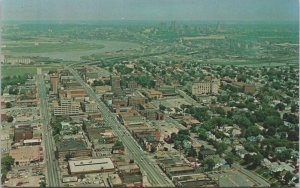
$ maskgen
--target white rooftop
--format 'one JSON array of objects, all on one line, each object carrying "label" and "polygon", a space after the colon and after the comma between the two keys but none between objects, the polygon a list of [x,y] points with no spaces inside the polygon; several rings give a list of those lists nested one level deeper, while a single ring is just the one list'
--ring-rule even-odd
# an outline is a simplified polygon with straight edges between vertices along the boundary
[{"label": "white rooftop", "polygon": [[113,163],[110,158],[101,158],[99,159],[93,159],[83,160],[73,161],[69,161],[70,172],[73,173],[80,173],[97,172],[103,170],[115,169]]}]

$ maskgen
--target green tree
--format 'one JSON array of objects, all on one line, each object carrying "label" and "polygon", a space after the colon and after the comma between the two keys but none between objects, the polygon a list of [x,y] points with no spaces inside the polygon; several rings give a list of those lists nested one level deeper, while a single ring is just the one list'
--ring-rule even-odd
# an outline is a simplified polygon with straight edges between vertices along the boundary
[{"label": "green tree", "polygon": [[200,121],[205,121],[209,119],[208,110],[208,108],[206,107],[201,108],[195,107],[197,108],[192,108],[191,113],[194,117]]},{"label": "green tree", "polygon": [[284,162],[291,159],[292,158],[291,153],[291,149],[286,149],[288,150],[285,150],[279,153],[277,153],[277,159],[278,159],[283,162]]},{"label": "green tree", "polygon": [[65,161],[69,161],[73,156],[71,152],[68,152],[65,156]]},{"label": "green tree", "polygon": [[283,115],[283,120],[289,122],[293,124],[297,124],[299,120],[297,116],[293,114],[285,113]]},{"label": "green tree", "polygon": [[230,99],[229,95],[219,95],[217,98],[218,103],[219,102],[224,102],[222,103],[229,102],[229,97]]},{"label": "green tree", "polygon": [[46,182],[45,181],[41,181],[39,184],[39,188],[46,188]]},{"label": "green tree", "polygon": [[243,113],[237,113],[235,114],[234,114],[232,118],[234,123],[238,124],[241,128],[247,128],[251,126],[252,124],[248,117],[245,117],[247,116]]},{"label": "green tree", "polygon": [[226,161],[229,166],[231,167],[231,165],[232,165],[234,161],[234,157],[233,154],[227,154],[225,158]]},{"label": "green tree", "polygon": [[285,105],[282,103],[278,103],[277,105],[276,103],[275,109],[280,110],[278,111],[283,111],[285,109]]},{"label": "green tree", "polygon": [[197,157],[197,153],[193,146],[191,146],[191,147],[188,151],[188,152],[187,156],[190,157]]},{"label": "green tree", "polygon": [[[263,160],[263,156],[262,155],[258,153],[259,154],[254,155],[256,154],[252,155],[248,154],[245,155],[245,161],[246,159],[248,164],[251,164],[250,168],[255,168],[260,165],[262,160]],[[247,159],[246,158],[247,155]]]},{"label": "green tree", "polygon": [[7,122],[13,122],[14,118],[12,116],[8,116],[7,118]]},{"label": "green tree", "polygon": [[298,105],[294,103],[294,104],[291,105],[291,112],[294,113],[299,111],[299,106]]},{"label": "green tree", "polygon": [[297,130],[289,130],[288,135],[288,140],[293,141],[298,141],[299,139],[299,131]]},{"label": "green tree", "polygon": [[221,107],[218,107],[215,109],[216,113],[217,113],[223,117],[226,115],[226,111]]},{"label": "green tree", "polygon": [[165,106],[160,104],[159,107],[159,108],[161,111],[165,111],[166,109],[166,107]]},{"label": "green tree", "polygon": [[221,155],[222,154],[225,152],[228,146],[228,145],[223,142],[219,143],[217,143],[216,148],[216,153]]},{"label": "green tree", "polygon": [[274,127],[276,128],[281,126],[282,124],[283,126],[283,122],[281,118],[277,116],[267,116],[263,124],[264,127],[267,128]]},{"label": "green tree", "polygon": [[103,86],[104,84],[105,83],[101,80],[94,80],[92,86]]},{"label": "green tree", "polygon": [[128,67],[124,65],[119,65],[115,66],[115,68],[119,73],[124,74],[130,74],[133,70],[133,69]]},{"label": "green tree", "polygon": [[5,156],[1,158],[1,169],[2,173],[6,173],[11,170],[11,166],[13,165],[15,160],[10,156],[8,155],[9,156]]},{"label": "green tree", "polygon": [[124,147],[123,143],[121,141],[117,140],[114,144],[115,147]]},{"label": "green tree", "polygon": [[208,170],[213,170],[213,169],[215,166],[216,165],[213,159],[210,158],[205,160],[204,159],[203,163],[206,167],[207,165]]},{"label": "green tree", "polygon": [[6,102],[5,104],[6,108],[11,108],[12,106],[13,105],[9,102]]},{"label": "green tree", "polygon": [[197,132],[198,132],[198,135],[200,139],[206,140],[208,136],[207,133],[206,129],[205,129],[201,127],[200,127]]},{"label": "green tree", "polygon": [[19,92],[18,88],[16,87],[10,87],[8,93],[11,95],[17,95]]},{"label": "green tree", "polygon": [[252,127],[247,128],[245,132],[245,137],[255,136],[259,136],[257,135],[261,134],[261,131],[258,127],[254,126],[250,126]]}]

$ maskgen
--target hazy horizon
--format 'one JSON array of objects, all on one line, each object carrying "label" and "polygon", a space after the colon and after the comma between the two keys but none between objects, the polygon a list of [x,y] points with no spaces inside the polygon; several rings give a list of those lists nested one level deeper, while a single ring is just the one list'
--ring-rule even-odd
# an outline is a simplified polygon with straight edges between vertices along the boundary
[{"label": "hazy horizon", "polygon": [[172,20],[183,21],[201,21],[205,22],[209,21],[232,22],[298,22],[299,18],[299,4],[298,0],[212,0],[154,0],[150,1],[142,0],[61,0],[25,0],[21,1],[17,0],[1,0],[1,5],[2,11],[1,16],[3,21],[45,21],[78,22],[125,21],[168,21]]}]

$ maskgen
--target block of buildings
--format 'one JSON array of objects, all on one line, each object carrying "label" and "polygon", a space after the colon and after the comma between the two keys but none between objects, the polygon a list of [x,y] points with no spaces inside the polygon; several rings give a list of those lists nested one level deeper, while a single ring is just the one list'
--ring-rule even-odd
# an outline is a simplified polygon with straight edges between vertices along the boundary
[{"label": "block of buildings", "polygon": [[140,115],[136,110],[132,110],[130,111],[124,112],[120,112],[119,115],[121,119],[121,122],[126,126],[134,125],[139,124],[143,124],[146,120],[146,118],[145,117]]}]

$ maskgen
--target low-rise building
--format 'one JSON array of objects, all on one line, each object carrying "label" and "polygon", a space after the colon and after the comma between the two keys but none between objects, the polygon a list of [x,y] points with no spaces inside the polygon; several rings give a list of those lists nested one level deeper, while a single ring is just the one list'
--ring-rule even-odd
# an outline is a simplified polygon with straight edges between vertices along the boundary
[{"label": "low-rise building", "polygon": [[10,151],[9,155],[16,160],[14,160],[14,165],[19,165],[21,166],[28,165],[33,162],[39,162],[43,160],[43,152],[42,147],[38,146],[25,146],[21,147],[18,147],[20,148],[10,150]]},{"label": "low-rise building", "polygon": [[21,140],[32,139],[33,137],[33,128],[29,125],[20,125],[20,126],[15,128],[14,131],[14,141],[16,142],[20,142]]},{"label": "low-rise building", "polygon": [[155,99],[159,99],[163,97],[163,93],[157,90],[153,89],[148,89],[150,90],[145,91],[145,93],[148,98]]},{"label": "low-rise building", "polygon": [[128,112],[120,112],[119,114],[122,121],[125,126],[135,125],[139,124],[143,124],[146,120],[146,118],[145,117],[140,115],[137,110],[132,110]]},{"label": "low-rise building", "polygon": [[99,111],[98,106],[95,102],[85,102],[84,105],[84,111],[87,113],[95,113]]},{"label": "low-rise building", "polygon": [[121,165],[117,167],[119,173],[124,174],[138,174],[140,173],[140,169],[138,165],[133,163],[132,163],[125,165]]},{"label": "low-rise building", "polygon": [[193,83],[191,89],[191,93],[196,96],[207,95],[209,95],[214,94],[212,95],[218,94],[218,92],[220,85],[220,80],[214,80],[210,81],[204,81]]},{"label": "low-rise building", "polygon": [[139,86],[137,82],[133,80],[132,80],[128,82],[127,87],[132,91],[136,90],[136,88],[137,90]]},{"label": "low-rise building", "polygon": [[99,159],[94,159],[82,160],[70,161],[68,162],[69,168],[69,173],[72,175],[81,174],[96,173],[113,171],[115,168],[115,167],[111,159],[109,158],[101,158]]}]

